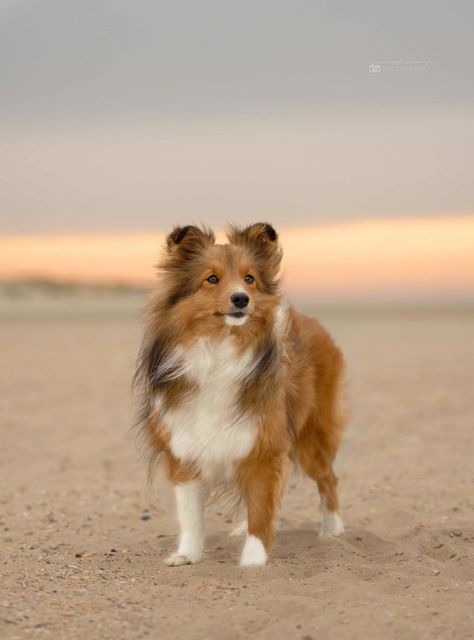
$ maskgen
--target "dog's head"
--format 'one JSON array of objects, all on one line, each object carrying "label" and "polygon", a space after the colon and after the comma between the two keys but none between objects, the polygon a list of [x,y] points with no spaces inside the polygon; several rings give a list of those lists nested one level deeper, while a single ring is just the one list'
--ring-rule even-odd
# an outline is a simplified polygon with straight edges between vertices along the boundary
[{"label": "dog's head", "polygon": [[213,232],[207,229],[194,226],[177,227],[167,236],[164,259],[159,266],[167,302],[168,312],[186,323],[208,333],[225,325],[236,326],[259,323],[278,302],[279,289],[278,276],[282,253],[275,230],[267,223],[256,223],[245,228],[231,227],[227,235],[229,244],[216,244]]}]

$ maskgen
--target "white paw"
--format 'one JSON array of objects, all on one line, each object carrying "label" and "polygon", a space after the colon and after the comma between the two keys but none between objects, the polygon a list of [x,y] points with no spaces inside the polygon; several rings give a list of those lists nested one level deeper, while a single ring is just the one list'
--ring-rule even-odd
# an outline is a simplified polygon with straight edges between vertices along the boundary
[{"label": "white paw", "polygon": [[247,533],[248,525],[247,520],[242,520],[229,534],[229,536],[239,536],[243,535]]},{"label": "white paw", "polygon": [[240,561],[240,566],[244,567],[249,566],[261,566],[266,564],[268,557],[263,544],[261,540],[255,536],[252,535],[248,535],[242,553]]},{"label": "white paw", "polygon": [[192,564],[199,562],[200,558],[195,556],[194,558],[190,556],[182,554],[178,552],[172,554],[164,561],[166,565],[175,567],[180,566]]},{"label": "white paw", "polygon": [[339,513],[329,511],[325,511],[319,534],[320,537],[324,537],[337,536],[343,534],[345,531],[343,521]]}]

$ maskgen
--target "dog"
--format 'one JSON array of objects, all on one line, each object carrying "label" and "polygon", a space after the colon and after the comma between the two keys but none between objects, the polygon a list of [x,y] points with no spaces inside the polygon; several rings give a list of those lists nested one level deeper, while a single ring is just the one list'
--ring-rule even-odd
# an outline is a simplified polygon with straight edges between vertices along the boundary
[{"label": "dog", "polygon": [[150,474],[161,459],[175,490],[180,533],[178,549],[165,561],[170,567],[200,562],[204,545],[204,508],[212,491],[232,491],[247,510],[246,538],[240,560],[240,566],[266,565],[271,547],[275,520],[290,466],[295,463],[318,484],[323,514],[320,536],[337,535],[344,531],[333,464],[341,439],[344,423],[341,394],[344,359],[340,350],[318,321],[306,316],[284,302],[278,278],[282,254],[276,231],[269,223],[258,223],[242,228],[231,226],[225,244],[216,244],[213,231],[195,226],[177,227],[168,235],[159,267],[159,281],[156,295],[149,305],[145,333],[137,364],[135,384],[141,395],[139,426],[149,460]]}]

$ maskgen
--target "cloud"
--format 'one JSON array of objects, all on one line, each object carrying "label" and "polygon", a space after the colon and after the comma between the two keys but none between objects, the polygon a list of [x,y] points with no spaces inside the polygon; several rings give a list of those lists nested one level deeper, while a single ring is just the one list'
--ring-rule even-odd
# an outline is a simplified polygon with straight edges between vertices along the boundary
[{"label": "cloud", "polygon": [[[263,1],[256,3],[249,0],[231,4],[208,0],[199,3],[115,0],[36,0],[9,4],[9,9],[0,16],[0,39],[1,111],[0,122],[91,123],[169,117],[187,118],[311,112],[416,108],[445,109],[473,103],[474,85],[470,80],[473,43],[471,31],[474,15],[474,4],[467,2],[457,2],[455,12],[450,6],[429,1],[388,3],[366,0],[356,3]],[[433,59],[432,73],[394,73],[375,78],[367,71],[372,60],[394,60]]]},{"label": "cloud", "polygon": [[47,233],[55,232],[165,229],[176,223],[203,222],[220,227],[227,219],[244,223],[267,218],[280,227],[369,217],[455,214],[474,210],[474,194],[471,164],[473,126],[470,118],[419,114],[408,117],[316,117],[228,120],[221,122],[180,124],[165,122],[140,126],[104,127],[93,129],[14,133],[3,137],[3,152],[0,158],[0,232]]},{"label": "cloud", "polygon": [[[363,217],[450,214],[472,210],[474,198],[471,170],[474,135],[472,74],[474,3],[458,2],[455,11],[446,3],[420,2],[294,2],[275,1],[224,3],[217,0],[162,2],[155,0],[17,0],[8,0],[0,14],[0,126],[3,148],[0,164],[0,232],[94,231],[163,228],[178,220],[196,219],[219,225],[223,219],[248,221],[266,216],[282,226]],[[377,60],[432,60],[428,71],[407,70],[402,64],[382,73],[369,73],[369,65]]]}]

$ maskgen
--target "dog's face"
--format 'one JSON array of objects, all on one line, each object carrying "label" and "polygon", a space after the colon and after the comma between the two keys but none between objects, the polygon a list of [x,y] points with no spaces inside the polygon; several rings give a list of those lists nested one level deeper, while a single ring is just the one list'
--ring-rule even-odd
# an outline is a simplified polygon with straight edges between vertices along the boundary
[{"label": "dog's face", "polygon": [[260,321],[277,302],[278,290],[277,276],[281,259],[281,253],[276,232],[267,223],[258,223],[244,229],[232,228],[228,234],[229,244],[222,245],[216,244],[213,232],[192,226],[176,228],[167,238],[165,258],[161,266],[170,312],[178,319],[202,332],[209,333],[223,326],[242,326]]}]

